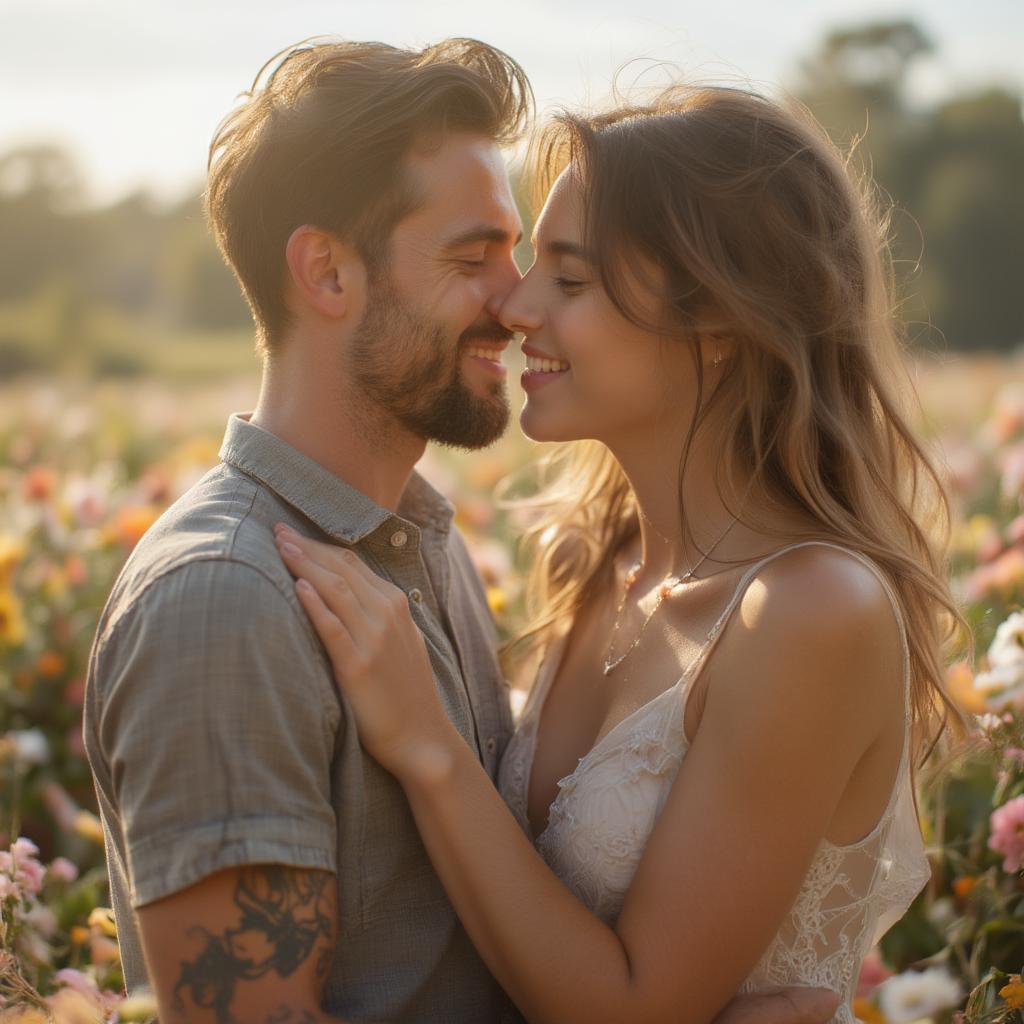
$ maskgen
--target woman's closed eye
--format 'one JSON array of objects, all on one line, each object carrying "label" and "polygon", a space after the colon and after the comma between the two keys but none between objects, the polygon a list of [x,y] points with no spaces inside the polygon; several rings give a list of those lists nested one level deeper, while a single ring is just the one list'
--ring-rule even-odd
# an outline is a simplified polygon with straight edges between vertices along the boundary
[{"label": "woman's closed eye", "polygon": [[564,276],[556,276],[553,280],[559,289],[568,294],[572,294],[582,288],[586,282],[577,279]]}]

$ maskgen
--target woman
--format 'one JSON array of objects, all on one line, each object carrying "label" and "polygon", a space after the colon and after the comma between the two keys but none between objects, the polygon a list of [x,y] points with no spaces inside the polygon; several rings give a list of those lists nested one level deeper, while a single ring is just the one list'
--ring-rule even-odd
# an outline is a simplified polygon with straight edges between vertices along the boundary
[{"label": "woman", "polygon": [[795,983],[830,987],[842,996],[835,1020],[848,1024],[860,960],[876,936],[902,913],[928,876],[913,800],[912,768],[954,710],[943,692],[940,639],[955,615],[926,518],[944,509],[937,480],[890,394],[898,354],[876,218],[828,141],[800,116],[756,95],[730,89],[671,89],[645,107],[555,121],[540,146],[541,188],[552,186],[536,229],[537,260],[504,304],[499,318],[525,338],[523,430],[538,441],[573,441],[557,479],[538,497],[532,589],[538,614],[524,638],[544,659],[524,715],[502,764],[499,796],[435,699],[428,659],[400,592],[339,551],[299,539],[302,556],[285,555],[305,607],[328,649],[368,750],[402,783],[436,869],[479,952],[530,1022],[710,1021],[735,992]]}]

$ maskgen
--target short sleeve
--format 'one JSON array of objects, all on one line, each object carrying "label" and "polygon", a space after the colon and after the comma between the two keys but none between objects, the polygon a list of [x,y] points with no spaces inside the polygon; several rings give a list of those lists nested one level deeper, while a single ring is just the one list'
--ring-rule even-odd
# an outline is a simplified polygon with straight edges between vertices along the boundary
[{"label": "short sleeve", "polygon": [[302,868],[336,871],[336,819],[331,799],[331,764],[342,713],[322,651],[295,597],[257,568],[229,559],[202,559],[177,567],[150,584],[101,640],[95,660],[97,738],[124,835],[132,905],[137,907],[185,888],[217,870],[252,863],[279,863]]}]

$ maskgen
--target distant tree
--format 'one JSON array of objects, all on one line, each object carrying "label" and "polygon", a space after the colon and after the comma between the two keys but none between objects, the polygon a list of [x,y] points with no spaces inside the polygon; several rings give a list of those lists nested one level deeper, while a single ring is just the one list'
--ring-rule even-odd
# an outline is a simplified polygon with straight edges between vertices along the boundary
[{"label": "distant tree", "polygon": [[59,146],[20,147],[0,156],[0,267],[0,300],[23,297],[53,278],[74,279],[80,275],[87,259],[91,241],[88,222],[82,211],[84,192],[82,180],[72,157]]},{"label": "distant tree", "polygon": [[1009,348],[1024,341],[1024,248],[1024,208],[1020,184],[1024,179],[1024,123],[1021,116],[1021,98],[1001,89],[955,97],[930,108],[914,109],[907,102],[906,85],[912,64],[934,52],[934,43],[915,22],[903,20],[879,22],[838,30],[827,35],[816,53],[802,64],[797,92],[840,146],[845,148],[862,136],[858,161],[895,204],[893,250],[905,300],[902,311],[907,320],[935,325],[923,340],[963,348]]}]

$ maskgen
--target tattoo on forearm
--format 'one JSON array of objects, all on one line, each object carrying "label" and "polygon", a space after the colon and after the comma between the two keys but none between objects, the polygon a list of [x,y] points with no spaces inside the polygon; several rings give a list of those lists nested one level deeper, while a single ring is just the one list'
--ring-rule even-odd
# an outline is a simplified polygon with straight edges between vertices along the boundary
[{"label": "tattoo on forearm", "polygon": [[[274,865],[243,868],[234,892],[234,901],[243,913],[238,927],[216,936],[204,928],[192,929],[189,934],[201,936],[207,944],[193,962],[181,962],[181,973],[174,990],[174,1009],[185,1012],[184,994],[194,1005],[213,1010],[217,1024],[239,1024],[230,1011],[238,982],[257,979],[274,972],[281,977],[289,977],[310,955],[320,940],[328,940],[317,953],[316,974],[325,978],[330,961],[330,940],[333,935],[333,921],[328,912],[324,892],[330,876],[320,872],[297,872]],[[314,1018],[307,1013],[296,1016],[284,1005],[268,1018],[267,1024],[311,1024]]]}]

